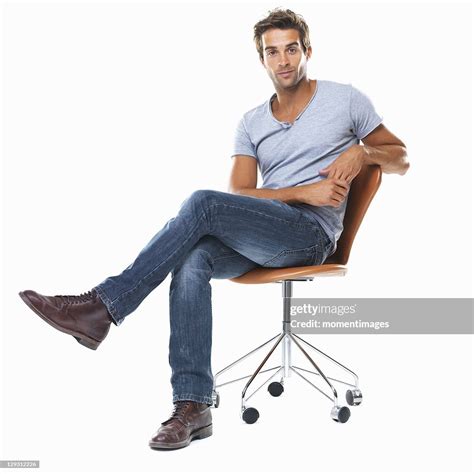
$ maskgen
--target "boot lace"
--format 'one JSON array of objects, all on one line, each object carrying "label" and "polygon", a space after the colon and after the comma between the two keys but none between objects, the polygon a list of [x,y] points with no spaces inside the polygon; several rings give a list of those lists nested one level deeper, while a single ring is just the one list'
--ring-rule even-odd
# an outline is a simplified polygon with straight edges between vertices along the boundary
[{"label": "boot lace", "polygon": [[169,423],[173,420],[179,420],[181,423],[186,424],[184,420],[184,415],[186,411],[186,408],[193,402],[189,401],[177,401],[175,403],[173,411],[170,417],[164,422],[161,424],[165,425]]},{"label": "boot lace", "polygon": [[68,304],[78,304],[90,301],[95,298],[96,294],[96,290],[92,290],[85,293],[81,293],[80,295],[55,295],[55,297],[60,299],[63,303]]}]

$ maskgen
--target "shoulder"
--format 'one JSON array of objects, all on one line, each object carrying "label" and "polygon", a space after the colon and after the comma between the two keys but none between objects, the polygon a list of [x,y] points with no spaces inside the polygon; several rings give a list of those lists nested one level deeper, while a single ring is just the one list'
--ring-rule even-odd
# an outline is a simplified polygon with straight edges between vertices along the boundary
[{"label": "shoulder", "polygon": [[268,116],[268,106],[270,98],[269,99],[245,112],[241,117],[240,122],[243,123],[246,129],[252,129],[262,124]]},{"label": "shoulder", "polygon": [[353,87],[351,83],[344,83],[336,81],[328,80],[318,80],[318,88],[323,91],[326,95],[331,96],[337,96],[342,97],[349,98]]},{"label": "shoulder", "polygon": [[266,114],[269,102],[269,98],[262,103],[244,113],[243,116],[245,120],[249,121],[256,118],[260,118]]}]

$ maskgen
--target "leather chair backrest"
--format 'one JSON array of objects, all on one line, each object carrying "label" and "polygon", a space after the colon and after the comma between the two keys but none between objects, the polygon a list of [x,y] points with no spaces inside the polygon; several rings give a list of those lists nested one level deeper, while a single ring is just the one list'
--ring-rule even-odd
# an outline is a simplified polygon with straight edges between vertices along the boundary
[{"label": "leather chair backrest", "polygon": [[358,175],[353,179],[347,199],[347,205],[343,221],[343,231],[337,243],[337,247],[335,253],[326,259],[324,263],[336,263],[346,265],[348,261],[353,242],[362,221],[370,204],[380,185],[382,172],[379,165],[364,165]]}]

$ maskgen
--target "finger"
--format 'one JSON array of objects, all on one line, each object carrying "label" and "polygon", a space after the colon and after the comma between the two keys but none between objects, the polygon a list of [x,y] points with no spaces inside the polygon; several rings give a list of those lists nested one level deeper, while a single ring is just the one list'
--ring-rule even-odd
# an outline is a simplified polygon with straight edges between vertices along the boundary
[{"label": "finger", "polygon": [[336,199],[341,200],[345,199],[346,195],[347,195],[347,191],[342,188],[336,188],[333,190],[332,197]]},{"label": "finger", "polygon": [[334,198],[339,199],[342,201],[347,196],[347,192],[341,189],[336,189],[334,192]]},{"label": "finger", "polygon": [[336,186],[334,189],[334,191],[338,193],[340,195],[344,196],[344,198],[348,195],[349,191],[348,187],[342,186]]},{"label": "finger", "polygon": [[349,190],[349,183],[345,180],[340,180],[340,179],[335,181],[335,184],[344,188],[348,190]]}]

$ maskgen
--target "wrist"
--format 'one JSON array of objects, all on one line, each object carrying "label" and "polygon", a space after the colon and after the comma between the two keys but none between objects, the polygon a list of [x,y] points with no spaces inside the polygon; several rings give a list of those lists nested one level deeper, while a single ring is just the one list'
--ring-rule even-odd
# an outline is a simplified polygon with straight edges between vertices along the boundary
[{"label": "wrist", "polygon": [[301,203],[305,203],[305,190],[302,188],[305,188],[306,185],[302,185],[300,186],[295,186],[293,189],[294,199],[299,202]]},{"label": "wrist", "polygon": [[365,145],[359,145],[354,145],[354,152],[356,156],[359,160],[361,165],[365,165],[370,164],[369,159],[368,150]]}]

